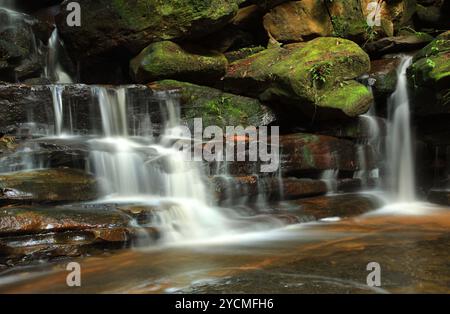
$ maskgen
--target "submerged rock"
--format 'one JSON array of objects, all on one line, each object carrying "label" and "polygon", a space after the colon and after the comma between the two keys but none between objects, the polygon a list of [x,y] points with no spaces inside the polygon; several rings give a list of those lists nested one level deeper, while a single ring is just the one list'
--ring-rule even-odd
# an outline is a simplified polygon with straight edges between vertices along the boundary
[{"label": "submerged rock", "polygon": [[376,197],[367,195],[357,194],[344,194],[340,195],[323,196],[297,200],[290,203],[291,207],[299,206],[299,208],[287,211],[292,214],[296,214],[302,216],[306,215],[311,216],[318,220],[321,219],[335,217],[346,218],[360,215],[376,209],[380,207],[381,203]]},{"label": "submerged rock", "polygon": [[0,204],[31,203],[55,203],[72,202],[87,201],[95,199],[99,197],[99,193],[97,187],[97,180],[81,171],[70,169],[47,169],[40,170],[17,172],[0,175]]},{"label": "submerged rock", "polygon": [[225,93],[220,90],[208,87],[170,80],[156,82],[149,86],[154,90],[173,90],[180,94],[181,110],[181,114],[182,120],[192,125],[194,118],[202,118],[204,127],[211,126],[218,126],[224,128],[227,126],[260,126],[267,125],[275,120],[275,116],[269,108],[263,105],[256,99]]},{"label": "submerged rock", "polygon": [[283,104],[278,111],[288,114],[300,114],[299,118],[306,117],[318,119],[342,117],[348,116],[353,117],[367,112],[372,102],[372,95],[364,85],[357,83],[353,79],[369,71],[370,67],[369,57],[359,46],[349,40],[325,37],[315,39],[306,43],[288,45],[287,47],[271,48],[231,64],[224,80],[225,89],[234,93],[257,97],[264,101]]}]

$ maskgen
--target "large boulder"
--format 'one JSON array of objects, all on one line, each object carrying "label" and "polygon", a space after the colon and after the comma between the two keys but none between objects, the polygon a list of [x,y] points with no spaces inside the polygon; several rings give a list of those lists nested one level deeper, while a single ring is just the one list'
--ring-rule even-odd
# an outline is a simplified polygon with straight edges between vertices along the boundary
[{"label": "large boulder", "polygon": [[325,5],[323,1],[307,0],[295,1],[285,3],[277,6],[264,16],[264,25],[270,36],[280,42],[293,42],[306,41],[316,37],[332,35],[332,24]]},{"label": "large boulder", "polygon": [[[172,1],[146,0],[129,1],[125,0],[101,0],[97,1],[81,0],[77,2],[82,6],[81,27],[69,27],[65,21],[69,12],[64,9],[58,19],[58,27],[69,51],[76,57],[86,58],[114,51],[126,51],[137,54],[151,42],[191,37],[199,37],[213,32],[224,26],[236,13],[242,0],[210,0],[206,1],[192,0],[176,0]],[[71,1],[65,1],[63,7]]]},{"label": "large boulder", "polygon": [[331,20],[333,28],[333,35],[337,37],[347,38],[359,42],[361,42],[367,39],[366,33],[367,25],[366,17],[362,12],[360,1],[356,0],[348,0],[342,1],[324,1],[327,7]]},{"label": "large boulder", "polygon": [[353,80],[370,70],[370,61],[368,55],[356,44],[348,40],[328,37],[322,37],[303,43],[268,49],[242,60],[237,61],[231,64],[224,79],[225,89],[234,93],[257,97],[264,101],[278,103],[284,105],[281,111],[289,114],[297,113],[299,109],[306,118],[324,119],[332,117],[353,117],[367,112],[373,101],[372,94],[365,86]]},{"label": "large boulder", "polygon": [[97,180],[81,171],[69,169],[48,169],[44,170],[39,170],[9,173],[0,175],[0,204],[31,203],[53,203],[74,202],[94,200],[99,197],[97,185]]},{"label": "large boulder", "polygon": [[181,109],[181,118],[190,125],[192,125],[194,118],[202,118],[203,126],[218,126],[224,128],[227,126],[258,126],[267,125],[275,120],[275,116],[269,108],[263,105],[256,99],[225,93],[223,91],[208,87],[170,80],[156,82],[149,86],[156,91],[175,91],[180,95]]},{"label": "large boulder", "polygon": [[188,82],[212,84],[217,80],[224,76],[227,68],[227,60],[223,54],[201,51],[192,47],[188,48],[169,41],[164,41],[151,44],[147,47],[135,58],[130,62],[130,70],[133,80],[138,83],[146,83],[159,80],[170,79],[179,80]]},{"label": "large boulder", "polygon": [[368,43],[364,47],[365,51],[370,55],[374,57],[379,57],[389,53],[396,53],[416,50],[422,48],[432,41],[434,39],[430,35],[423,33],[413,33],[397,36],[391,37],[387,37]]},{"label": "large boulder", "polygon": [[426,115],[450,113],[450,31],[439,36],[439,37],[424,48],[414,57],[412,66],[408,70],[408,74],[410,79],[411,85],[415,87],[413,100],[415,105],[415,112],[419,115]]}]

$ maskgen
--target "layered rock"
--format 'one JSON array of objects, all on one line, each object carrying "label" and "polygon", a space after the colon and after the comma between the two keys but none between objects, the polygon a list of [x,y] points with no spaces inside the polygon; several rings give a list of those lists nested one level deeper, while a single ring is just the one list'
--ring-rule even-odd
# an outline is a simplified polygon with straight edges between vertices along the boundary
[{"label": "layered rock", "polygon": [[303,44],[295,44],[284,47],[271,48],[253,55],[246,59],[236,61],[230,65],[228,72],[224,79],[225,89],[234,93],[257,97],[263,101],[284,104],[282,111],[289,114],[301,112],[301,116],[312,117],[318,119],[338,116],[342,117],[347,116],[353,117],[367,112],[372,102],[372,95],[364,85],[357,83],[353,79],[369,71],[370,67],[369,56],[353,42],[343,39],[323,37],[315,39]]},{"label": "layered rock", "polygon": [[45,203],[67,203],[93,200],[99,197],[99,193],[97,187],[97,180],[84,172],[70,169],[47,169],[45,170],[40,170],[20,172],[16,172],[9,174],[4,174],[0,175],[0,204]]},{"label": "layered rock", "polygon": [[168,41],[164,41],[151,44],[147,47],[135,58],[131,61],[130,66],[131,76],[136,83],[146,83],[159,80],[170,79],[196,83],[212,84],[226,74],[227,60],[224,55],[218,53],[214,53],[198,50],[194,47],[184,48],[175,43]]}]

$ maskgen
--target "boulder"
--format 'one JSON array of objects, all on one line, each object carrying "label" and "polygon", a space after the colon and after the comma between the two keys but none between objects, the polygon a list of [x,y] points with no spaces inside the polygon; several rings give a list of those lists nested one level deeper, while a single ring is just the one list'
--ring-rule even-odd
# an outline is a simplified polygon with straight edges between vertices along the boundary
[{"label": "boulder", "polygon": [[149,87],[156,91],[175,91],[180,94],[181,110],[181,117],[188,125],[192,126],[194,118],[202,118],[204,127],[211,126],[218,126],[224,128],[227,126],[260,126],[267,125],[275,120],[273,112],[267,107],[263,105],[256,99],[225,93],[220,90],[208,87],[170,80],[156,82]]},{"label": "boulder", "polygon": [[[216,31],[225,25],[237,12],[240,4],[244,0],[213,0],[209,1],[179,0],[174,1],[144,0],[135,1],[119,0],[112,1],[108,0],[93,1],[87,0],[77,1],[83,9],[83,13],[81,17],[81,27],[69,27],[65,21],[69,12],[63,9],[57,19],[58,27],[69,51],[74,57],[84,59],[113,52],[129,52],[133,54],[137,54],[150,43],[163,40],[199,37]],[[61,6],[65,5],[71,1],[65,1]]]},{"label": "boulder", "polygon": [[367,39],[367,24],[366,17],[363,13],[360,2],[359,0],[349,0],[341,1],[324,1],[331,19],[333,30],[333,36],[350,39],[358,42],[362,42]]},{"label": "boulder", "polygon": [[415,19],[415,23],[418,27],[425,28],[446,29],[450,29],[450,1],[445,0],[443,1],[434,1],[431,5],[427,4],[417,4],[416,11]]},{"label": "boulder", "polygon": [[306,41],[318,37],[331,36],[333,30],[330,18],[325,5],[323,1],[307,0],[293,1],[285,3],[275,7],[268,13],[264,17],[264,26],[270,36],[276,40],[284,43]]},{"label": "boulder", "polygon": [[420,116],[438,114],[450,113],[450,43],[449,32],[441,35],[415,55],[412,66],[407,70],[411,85],[415,87],[413,90],[414,95],[413,100],[415,108],[415,113]]},{"label": "boulder", "polygon": [[188,48],[169,41],[164,41],[151,44],[147,47],[136,57],[130,62],[130,74],[135,83],[146,83],[160,80],[169,79],[179,80],[188,82],[208,84],[212,84],[225,75],[227,64],[227,60],[223,54],[202,51],[192,47]]},{"label": "boulder", "polygon": [[63,203],[87,201],[96,199],[100,196],[97,187],[98,182],[95,178],[79,170],[67,169],[46,169],[44,170],[39,170],[9,173],[0,175],[0,204],[35,203]]},{"label": "boulder", "polygon": [[328,37],[322,37],[303,43],[268,49],[244,59],[231,63],[224,81],[225,89],[231,92],[259,98],[263,101],[281,104],[279,112],[283,112],[291,116],[300,112],[300,117],[323,119],[341,117],[353,117],[367,112],[373,101],[372,95],[364,85],[357,83],[354,79],[370,70],[370,61],[368,55],[356,44],[348,40]]}]

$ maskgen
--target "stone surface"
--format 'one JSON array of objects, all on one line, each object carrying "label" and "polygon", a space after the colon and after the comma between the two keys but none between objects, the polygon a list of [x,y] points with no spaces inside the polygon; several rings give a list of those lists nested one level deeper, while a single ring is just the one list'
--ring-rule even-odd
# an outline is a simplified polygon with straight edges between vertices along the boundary
[{"label": "stone surface", "polygon": [[429,191],[428,196],[428,201],[432,202],[433,203],[446,206],[450,206],[450,190],[443,190],[433,189]]},{"label": "stone surface", "polygon": [[301,117],[320,119],[343,117],[347,116],[353,117],[367,112],[372,102],[372,96],[366,87],[352,80],[357,77],[369,71],[370,66],[369,57],[353,42],[343,39],[324,37],[304,43],[269,49],[253,55],[248,58],[232,63],[224,80],[225,89],[234,93],[257,97],[264,101],[276,103],[280,106],[278,111],[286,113],[287,115],[296,114]]},{"label": "stone surface", "polygon": [[181,110],[182,119],[191,126],[195,118],[201,118],[205,127],[214,125],[224,128],[227,126],[258,126],[267,125],[275,120],[275,116],[270,109],[263,105],[256,99],[225,93],[219,90],[208,87],[170,80],[155,82],[150,87],[155,90],[170,90],[175,91],[180,94]]},{"label": "stone surface", "polygon": [[394,37],[388,37],[372,42],[366,44],[364,48],[371,56],[375,57],[379,57],[389,53],[395,53],[400,52],[411,51],[419,49],[427,45],[434,38],[424,33],[419,33],[419,34],[396,36]]},{"label": "stone surface", "polygon": [[412,66],[408,70],[408,75],[412,86],[415,87],[413,91],[415,97],[412,98],[415,108],[415,113],[422,116],[427,115],[450,113],[450,43],[449,32],[441,35],[415,55]]},{"label": "stone surface", "polygon": [[277,6],[264,16],[264,26],[270,36],[280,42],[293,42],[306,41],[318,37],[331,36],[333,30],[330,18],[325,5],[322,1],[307,0],[301,1],[291,1]]},{"label": "stone surface", "polygon": [[51,203],[74,202],[94,200],[99,197],[96,179],[80,171],[69,169],[47,169],[45,170],[39,170],[19,172],[0,175],[0,204],[31,203]]},{"label": "stone surface", "polygon": [[58,18],[58,27],[72,55],[82,59],[113,52],[127,51],[136,54],[151,42],[180,38],[197,37],[211,33],[221,28],[235,15],[242,0],[213,0],[209,1],[197,0],[178,0],[174,1],[142,0],[131,2],[123,0],[104,0],[98,1],[80,0],[79,3],[83,9],[81,27],[71,27],[66,24],[66,17],[69,12],[63,11]]},{"label": "stone surface", "polygon": [[371,63],[371,70],[369,74],[369,78],[374,80],[373,90],[377,98],[378,97],[387,97],[392,94],[395,90],[397,83],[397,70],[400,63],[400,58],[386,58],[384,59],[373,60]]},{"label": "stone surface", "polygon": [[151,44],[147,47],[135,58],[130,62],[130,68],[132,79],[137,83],[146,83],[160,80],[169,79],[179,80],[187,82],[211,84],[220,79],[225,74],[228,62],[224,55],[200,50],[194,47],[182,47],[175,43],[168,41],[164,41]]}]

